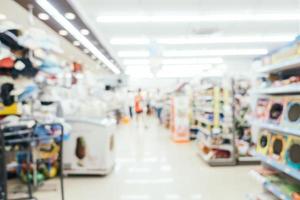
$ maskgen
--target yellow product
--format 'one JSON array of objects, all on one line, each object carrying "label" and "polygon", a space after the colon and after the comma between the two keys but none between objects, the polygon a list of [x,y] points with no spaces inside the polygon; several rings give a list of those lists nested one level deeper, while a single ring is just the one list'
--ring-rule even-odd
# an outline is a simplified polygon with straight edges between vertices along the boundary
[{"label": "yellow product", "polygon": [[266,130],[265,130],[261,132],[259,138],[258,137],[257,147],[256,151],[260,154],[265,155],[267,155],[271,141],[271,133]]},{"label": "yellow product", "polygon": [[271,139],[271,144],[269,150],[270,157],[280,162],[283,162],[284,160],[285,155],[286,151],[287,141],[285,136],[281,135],[277,134],[279,135],[273,135]]},{"label": "yellow product", "polygon": [[2,103],[0,103],[0,115],[20,115],[21,113],[21,107],[19,103],[15,103],[9,106],[6,106]]}]

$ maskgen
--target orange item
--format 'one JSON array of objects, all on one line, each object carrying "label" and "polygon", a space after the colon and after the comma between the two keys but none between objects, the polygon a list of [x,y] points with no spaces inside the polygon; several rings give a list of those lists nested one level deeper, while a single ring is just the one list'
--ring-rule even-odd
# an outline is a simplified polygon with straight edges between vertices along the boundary
[{"label": "orange item", "polygon": [[138,113],[144,112],[143,111],[143,110],[141,105],[142,97],[139,95],[135,97],[135,112]]}]

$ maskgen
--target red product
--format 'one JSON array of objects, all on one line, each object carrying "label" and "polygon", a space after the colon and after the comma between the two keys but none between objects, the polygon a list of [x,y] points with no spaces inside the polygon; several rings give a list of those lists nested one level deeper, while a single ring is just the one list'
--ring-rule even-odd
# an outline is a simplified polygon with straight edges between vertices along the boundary
[{"label": "red product", "polygon": [[4,58],[0,60],[0,68],[13,68],[14,66],[14,60],[12,58],[8,57],[6,58]]}]

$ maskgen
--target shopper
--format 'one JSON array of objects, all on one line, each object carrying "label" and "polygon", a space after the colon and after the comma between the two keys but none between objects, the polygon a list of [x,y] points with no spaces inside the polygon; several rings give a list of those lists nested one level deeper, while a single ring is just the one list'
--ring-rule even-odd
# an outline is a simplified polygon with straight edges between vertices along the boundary
[{"label": "shopper", "polygon": [[138,92],[134,99],[134,102],[136,117],[138,125],[140,124],[143,116],[143,102],[142,91],[139,87]]},{"label": "shopper", "polygon": [[133,115],[134,103],[134,94],[130,91],[128,90],[127,100],[127,104],[130,118],[133,119]]},{"label": "shopper", "polygon": [[163,124],[162,116],[163,104],[163,99],[161,94],[160,89],[157,89],[157,93],[155,97],[155,108],[157,116],[158,119],[160,124]]}]

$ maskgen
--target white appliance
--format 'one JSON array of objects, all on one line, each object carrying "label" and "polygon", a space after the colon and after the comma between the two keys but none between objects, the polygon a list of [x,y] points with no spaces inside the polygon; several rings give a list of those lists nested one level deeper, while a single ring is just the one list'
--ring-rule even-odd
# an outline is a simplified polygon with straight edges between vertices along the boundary
[{"label": "white appliance", "polygon": [[71,136],[69,140],[64,143],[64,175],[105,175],[109,174],[112,170],[115,164],[114,136],[116,128],[116,122],[114,119],[78,118],[67,118],[66,120],[72,127]]}]

